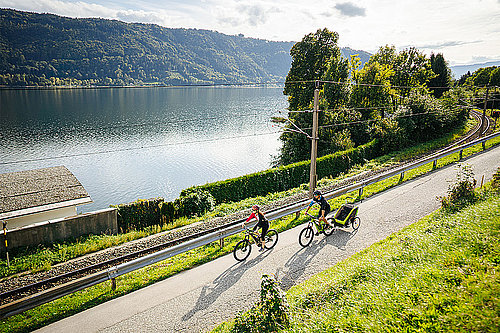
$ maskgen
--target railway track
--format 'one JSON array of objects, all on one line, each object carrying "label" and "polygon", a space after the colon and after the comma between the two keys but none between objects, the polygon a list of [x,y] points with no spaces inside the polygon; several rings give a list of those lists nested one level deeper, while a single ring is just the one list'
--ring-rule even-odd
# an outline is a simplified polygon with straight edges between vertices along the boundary
[{"label": "railway track", "polygon": [[[56,265],[50,271],[35,273],[26,273],[0,281],[0,305],[8,304],[50,288],[106,269],[117,265],[179,244],[217,231],[242,222],[244,217],[248,216],[249,210],[239,212],[223,217],[201,222],[172,231],[152,236],[91,254]],[[482,122],[483,118],[480,112],[474,111],[470,114],[478,120],[477,125],[464,137],[445,148],[430,153],[435,153],[470,141],[485,134],[490,128],[490,121],[486,117],[486,124]],[[342,181],[334,186],[322,189],[327,192],[335,190],[386,171],[414,161],[419,158],[414,158],[398,165],[393,165],[387,168],[366,172]],[[270,212],[282,209],[299,201],[307,198],[307,193],[302,193],[294,196],[276,201],[263,207],[266,212]]]}]

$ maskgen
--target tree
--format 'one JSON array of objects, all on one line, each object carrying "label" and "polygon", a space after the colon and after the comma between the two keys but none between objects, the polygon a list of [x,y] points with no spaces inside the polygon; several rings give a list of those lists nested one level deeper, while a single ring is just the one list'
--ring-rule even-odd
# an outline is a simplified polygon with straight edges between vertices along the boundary
[{"label": "tree", "polygon": [[315,86],[309,82],[302,81],[312,81],[322,79],[328,67],[328,63],[332,57],[336,58],[337,54],[340,54],[340,50],[337,44],[338,38],[338,33],[329,31],[327,28],[322,29],[318,29],[315,34],[311,33],[303,37],[302,41],[296,43],[291,49],[292,64],[285,81],[284,95],[288,95],[289,107],[290,110],[303,110],[309,108],[313,99]]},{"label": "tree", "polygon": [[470,72],[471,71],[467,71],[467,73],[463,74],[457,82],[457,85],[460,86],[465,84],[468,78],[472,76]]},{"label": "tree", "polygon": [[437,75],[429,80],[427,85],[432,91],[434,96],[438,98],[442,96],[444,92],[449,90],[452,84],[451,70],[448,66],[448,64],[441,53],[435,55],[432,53],[430,57],[430,62],[432,71]]},{"label": "tree", "polygon": [[390,80],[395,74],[390,65],[380,64],[377,62],[370,62],[360,70],[356,70],[353,76],[356,85],[353,87],[350,100],[353,107],[361,109],[362,117],[363,120],[372,119],[380,116],[384,117],[384,109],[392,102],[391,94],[392,92]]},{"label": "tree", "polygon": [[[288,96],[290,112],[311,109],[314,97],[315,83],[310,81],[321,80],[345,83],[348,78],[348,65],[347,60],[343,58],[337,44],[338,34],[325,29],[318,29],[314,34],[310,33],[292,47],[290,53],[292,57],[292,63],[285,82],[284,94]],[[309,159],[310,155],[310,140],[303,134],[286,131],[279,137],[283,143],[277,163],[283,165]],[[321,90],[322,109],[336,107],[345,103],[348,93],[344,84],[328,83]],[[290,113],[289,119],[298,127],[304,129],[312,127],[312,118],[310,113]],[[327,120],[333,118],[326,112],[322,112],[320,116],[321,125],[327,124]],[[324,154],[325,150],[320,148],[317,155]],[[295,126],[288,125],[289,130]]]},{"label": "tree", "polygon": [[370,58],[369,63],[374,63],[376,62],[380,64],[390,66],[394,73],[390,80],[393,87],[400,96],[404,97],[408,96],[413,88],[419,88],[419,90],[426,91],[426,83],[431,79],[436,76],[431,68],[430,60],[426,58],[424,54],[415,48],[409,48],[397,53],[395,47],[385,45],[387,46],[379,48],[379,51]]},{"label": "tree", "polygon": [[500,67],[498,67],[493,70],[492,70],[490,74],[489,85],[491,86],[495,86],[500,87]]},{"label": "tree", "polygon": [[472,83],[477,87],[483,86],[487,86],[489,83],[491,74],[496,67],[492,66],[493,67],[487,67],[481,68],[475,71],[472,76],[473,76]]}]

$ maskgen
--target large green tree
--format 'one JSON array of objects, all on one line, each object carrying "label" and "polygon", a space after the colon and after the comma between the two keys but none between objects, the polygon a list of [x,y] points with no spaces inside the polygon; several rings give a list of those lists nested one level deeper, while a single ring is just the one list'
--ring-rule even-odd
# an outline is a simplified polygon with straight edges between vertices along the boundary
[{"label": "large green tree", "polygon": [[[288,95],[289,107],[289,118],[294,125],[288,124],[287,129],[280,138],[283,143],[277,163],[283,165],[310,158],[310,140],[303,134],[291,131],[298,127],[311,134],[312,116],[310,112],[293,112],[307,110],[312,108],[315,88],[321,89],[321,103],[320,124],[327,125],[336,119],[333,114],[338,107],[346,103],[348,92],[347,83],[349,71],[347,59],[343,58],[340,49],[337,44],[338,40],[338,34],[325,28],[309,34],[293,46],[290,53],[292,57],[292,64],[285,82],[284,94]],[[319,156],[329,153],[330,139],[336,135],[331,131],[324,131],[319,134],[323,137],[318,149]],[[322,86],[316,86],[315,81],[328,81]]]},{"label": "large green tree", "polygon": [[303,110],[309,108],[313,99],[315,87],[310,81],[321,80],[328,68],[329,61],[333,57],[339,57],[341,53],[337,43],[339,38],[338,33],[330,31],[326,29],[318,29],[315,33],[311,33],[303,37],[302,41],[296,43],[292,48],[290,52],[292,59],[292,64],[285,81],[284,94],[288,96],[289,106],[289,110]]},{"label": "large green tree", "polygon": [[452,85],[451,69],[449,67],[442,54],[440,52],[435,56],[433,52],[430,57],[430,62],[432,71],[437,75],[432,78],[430,78],[427,85],[432,92],[435,97],[440,98],[444,92],[449,90]]},{"label": "large green tree", "polygon": [[377,62],[377,63],[387,65],[394,71],[394,75],[390,78],[391,84],[400,96],[407,97],[412,90],[419,90],[423,92],[427,90],[426,85],[429,80],[436,76],[432,70],[430,60],[422,52],[415,48],[410,48],[397,52],[394,46],[387,46],[381,47],[377,53],[370,57],[369,64]]}]

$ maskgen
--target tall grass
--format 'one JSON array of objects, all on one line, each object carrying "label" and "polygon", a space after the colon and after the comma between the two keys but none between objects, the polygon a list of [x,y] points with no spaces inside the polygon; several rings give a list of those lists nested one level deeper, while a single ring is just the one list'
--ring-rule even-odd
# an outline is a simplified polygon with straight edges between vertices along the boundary
[{"label": "tall grass", "polygon": [[[438,211],[397,233],[289,290],[287,296],[291,311],[291,325],[283,332],[498,332],[500,325],[500,272],[498,268],[500,263],[500,196],[498,192],[488,196],[481,202],[453,214]],[[216,328],[214,332],[232,332],[233,322],[227,322]]]}]

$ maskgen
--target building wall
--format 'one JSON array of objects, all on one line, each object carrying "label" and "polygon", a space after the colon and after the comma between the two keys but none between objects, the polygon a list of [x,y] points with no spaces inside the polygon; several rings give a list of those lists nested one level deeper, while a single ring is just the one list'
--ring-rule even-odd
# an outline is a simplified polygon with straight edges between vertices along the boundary
[{"label": "building wall", "polygon": [[76,206],[69,206],[71,207],[66,207],[38,213],[28,215],[10,219],[7,220],[8,225],[8,229],[11,230],[24,227],[35,223],[48,221],[51,220],[55,220],[71,216],[77,215]]},{"label": "building wall", "polygon": [[[103,234],[118,234],[117,219],[117,210],[113,208],[103,210],[81,214],[75,216],[33,224],[28,226],[11,230],[9,221],[7,233],[8,249],[10,250],[16,248],[30,246],[36,246],[40,244],[50,244],[55,242],[87,235],[94,234],[98,235]],[[5,253],[5,243],[2,238],[0,248],[0,252]]]}]

